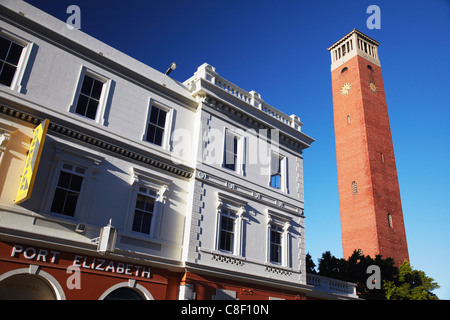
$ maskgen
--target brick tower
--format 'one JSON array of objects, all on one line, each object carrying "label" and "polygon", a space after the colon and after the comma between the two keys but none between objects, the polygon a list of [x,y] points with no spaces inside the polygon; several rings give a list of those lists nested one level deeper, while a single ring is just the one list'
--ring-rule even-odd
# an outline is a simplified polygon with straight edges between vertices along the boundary
[{"label": "brick tower", "polygon": [[343,252],[344,258],[348,258],[355,250],[362,250],[362,254],[374,257],[379,253],[385,258],[392,257],[398,266],[405,260],[409,260],[399,187],[385,94],[377,48],[379,43],[355,29],[329,48],[332,62],[331,70],[336,152]]}]

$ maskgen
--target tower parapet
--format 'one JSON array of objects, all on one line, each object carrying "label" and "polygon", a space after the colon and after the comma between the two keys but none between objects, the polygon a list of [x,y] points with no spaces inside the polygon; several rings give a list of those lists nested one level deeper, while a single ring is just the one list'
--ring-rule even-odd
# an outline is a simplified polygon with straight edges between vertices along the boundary
[{"label": "tower parapet", "polygon": [[354,29],[327,49],[330,51],[331,57],[331,71],[348,61],[355,56],[358,55],[375,64],[381,67],[378,55],[378,46],[380,43],[371,38],[357,30]]}]

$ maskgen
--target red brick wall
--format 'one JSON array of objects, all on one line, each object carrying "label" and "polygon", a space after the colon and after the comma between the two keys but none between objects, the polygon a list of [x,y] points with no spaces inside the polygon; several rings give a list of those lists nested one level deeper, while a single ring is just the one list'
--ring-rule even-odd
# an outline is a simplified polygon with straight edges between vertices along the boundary
[{"label": "red brick wall", "polygon": [[[336,150],[343,250],[344,258],[350,256],[355,249],[362,249],[364,255],[371,255],[382,254],[384,258],[393,257],[397,264],[401,264],[404,259],[408,259],[408,254],[393,146],[382,78],[381,68],[359,56],[355,56],[340,67],[332,71],[332,81]],[[346,83],[350,83],[352,87],[348,95],[341,95],[341,87]],[[377,85],[377,92],[370,91],[369,86],[370,80]],[[352,189],[352,181],[356,181],[358,192],[354,195]],[[388,222],[388,212],[392,218],[392,228]],[[345,67],[349,68],[344,73],[340,71]],[[367,69],[368,64],[372,67],[373,71]],[[350,119],[348,124],[348,115]]]}]

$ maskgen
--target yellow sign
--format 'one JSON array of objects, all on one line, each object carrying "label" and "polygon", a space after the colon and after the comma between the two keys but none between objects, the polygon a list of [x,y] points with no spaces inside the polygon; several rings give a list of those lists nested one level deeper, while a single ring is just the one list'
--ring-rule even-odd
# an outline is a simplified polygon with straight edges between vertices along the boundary
[{"label": "yellow sign", "polygon": [[31,196],[33,186],[39,163],[40,158],[43,148],[45,138],[49,123],[49,119],[45,119],[40,125],[35,128],[30,148],[27,156],[25,166],[21,178],[19,189],[16,196],[15,201],[16,204],[23,202]]}]

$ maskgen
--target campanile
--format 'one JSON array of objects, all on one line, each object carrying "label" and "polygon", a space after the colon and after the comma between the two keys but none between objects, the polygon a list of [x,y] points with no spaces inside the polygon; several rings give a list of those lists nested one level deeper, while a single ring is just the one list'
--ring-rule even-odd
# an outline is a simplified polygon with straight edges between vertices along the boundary
[{"label": "campanile", "polygon": [[405,260],[409,260],[397,173],[387,107],[378,52],[378,42],[355,29],[328,48],[331,54],[331,74],[338,182],[343,250],[343,255],[346,259],[356,250],[361,250],[362,254],[374,257],[379,253],[385,258],[392,257],[398,266]]}]

